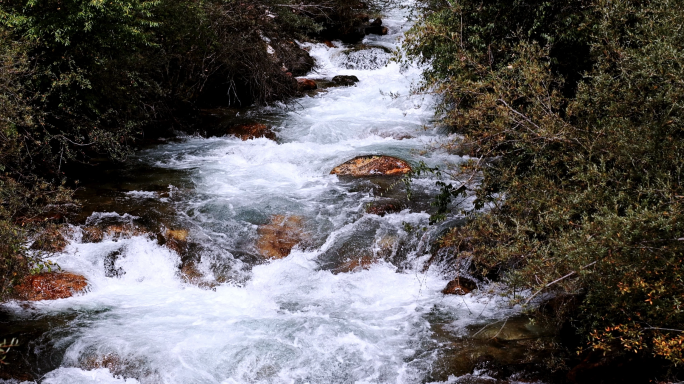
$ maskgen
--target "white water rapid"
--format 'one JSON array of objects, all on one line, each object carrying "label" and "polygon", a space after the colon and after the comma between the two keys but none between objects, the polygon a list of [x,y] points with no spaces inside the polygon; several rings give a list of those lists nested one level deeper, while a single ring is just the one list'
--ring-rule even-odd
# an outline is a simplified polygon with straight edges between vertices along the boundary
[{"label": "white water rapid", "polygon": [[[365,206],[378,198],[376,186],[369,182],[352,182],[329,174],[332,168],[358,155],[381,154],[434,165],[459,162],[460,158],[437,151],[422,152],[437,134],[430,124],[433,113],[429,101],[409,96],[409,87],[421,72],[414,67],[403,71],[382,48],[349,52],[338,42],[338,49],[319,44],[307,44],[319,67],[307,78],[328,79],[336,75],[356,75],[360,81],[353,87],[335,87],[301,99],[292,107],[272,107],[258,112],[276,128],[278,142],[263,138],[244,141],[231,137],[191,137],[141,152],[135,161],[161,171],[182,171],[187,185],[170,185],[167,193],[151,190],[124,190],[117,199],[132,204],[148,199],[160,199],[174,206],[198,257],[197,267],[214,289],[185,282],[179,273],[181,256],[146,235],[88,243],[81,241],[78,227],[65,251],[52,257],[63,269],[84,275],[90,283],[89,292],[66,299],[40,302],[28,307],[10,303],[4,306],[17,318],[59,318],[42,337],[56,351],[48,358],[54,366],[39,381],[46,384],[115,383],[428,383],[432,365],[440,355],[430,320],[436,316],[448,316],[451,331],[503,316],[501,309],[482,298],[441,294],[448,280],[434,269],[423,270],[436,231],[422,231],[430,215],[413,208],[381,216],[365,213]],[[308,238],[283,259],[261,262],[254,251],[258,225],[266,223],[272,215],[300,216]],[[409,23],[400,11],[389,11],[382,20],[391,32],[385,36],[366,36],[365,45],[394,49]],[[341,259],[363,254],[376,256],[380,261],[354,273],[334,273]],[[118,250],[114,265],[120,273],[114,277],[104,269],[105,257]],[[90,223],[131,212],[93,213]],[[420,179],[416,186],[434,191],[434,180]],[[32,353],[41,354],[40,341],[34,341]]]}]

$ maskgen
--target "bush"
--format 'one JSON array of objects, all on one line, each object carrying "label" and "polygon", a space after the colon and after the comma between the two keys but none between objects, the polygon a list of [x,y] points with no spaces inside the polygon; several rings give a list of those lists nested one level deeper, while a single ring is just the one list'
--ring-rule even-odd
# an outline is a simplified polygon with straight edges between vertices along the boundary
[{"label": "bush", "polygon": [[406,41],[407,59],[433,64],[424,74],[421,91],[434,91],[442,97],[438,111],[443,123],[462,135],[461,150],[483,161],[468,163],[462,171],[482,174],[482,181],[474,187],[479,207],[490,203],[491,210],[473,214],[467,226],[451,230],[443,244],[455,248],[457,257],[471,257],[479,275],[505,280],[515,303],[532,304],[549,295],[581,298],[578,308],[559,312],[559,323],[569,319],[584,339],[583,348],[605,351],[615,355],[635,352],[665,358],[675,365],[684,363],[680,345],[684,339],[683,207],[684,193],[681,182],[684,163],[683,124],[684,33],[678,26],[684,14],[682,2],[526,1],[480,1],[460,0],[427,5]]}]

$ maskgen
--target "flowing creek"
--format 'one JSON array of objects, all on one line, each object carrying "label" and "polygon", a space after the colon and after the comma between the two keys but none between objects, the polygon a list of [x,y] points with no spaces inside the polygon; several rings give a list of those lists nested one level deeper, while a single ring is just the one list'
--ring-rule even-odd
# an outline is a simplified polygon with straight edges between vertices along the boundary
[{"label": "flowing creek", "polygon": [[[19,337],[22,344],[11,361],[40,383],[411,383],[451,381],[472,370],[476,357],[486,353],[507,359],[524,346],[456,344],[461,337],[513,313],[477,295],[458,296],[441,294],[450,277],[439,268],[424,268],[431,255],[431,245],[445,226],[427,227],[430,196],[435,194],[434,179],[423,178],[416,181],[417,196],[401,211],[382,216],[366,213],[367,204],[405,201],[402,184],[384,177],[351,179],[329,174],[332,168],[358,155],[378,154],[400,157],[414,165],[423,160],[429,167],[463,160],[438,150],[424,151],[440,132],[430,126],[433,115],[429,100],[408,97],[411,82],[417,80],[421,70],[388,61],[409,23],[399,10],[389,11],[383,19],[390,32],[387,36],[366,36],[364,50],[307,44],[319,67],[308,77],[323,83],[336,75],[356,75],[360,81],[353,87],[329,87],[300,99],[292,106],[276,106],[240,112],[239,118],[275,126],[277,141],[261,138],[243,141],[233,137],[188,137],[140,151],[125,167],[94,176],[84,196],[87,212],[72,228],[72,239],[65,251],[52,257],[63,269],[84,275],[91,284],[88,293],[65,299],[24,304],[11,302],[0,307],[1,337]],[[267,260],[258,254],[259,227],[275,220],[298,226],[298,243],[286,258]],[[145,226],[150,233],[187,229],[181,251],[143,232],[127,238],[106,235],[101,242],[88,242],[83,227],[111,222]],[[514,339],[539,335],[539,331],[523,321],[510,322]],[[469,361],[453,351],[470,348]]]}]

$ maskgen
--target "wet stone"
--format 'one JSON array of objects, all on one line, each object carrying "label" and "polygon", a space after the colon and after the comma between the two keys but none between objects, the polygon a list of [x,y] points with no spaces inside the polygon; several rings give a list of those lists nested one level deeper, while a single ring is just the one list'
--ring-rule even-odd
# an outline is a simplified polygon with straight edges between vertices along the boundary
[{"label": "wet stone", "polygon": [[357,272],[369,269],[371,266],[379,261],[379,258],[374,257],[370,255],[366,255],[354,258],[353,258],[344,263],[332,271],[334,274],[343,273],[348,273]]},{"label": "wet stone", "polygon": [[334,168],[331,172],[331,174],[354,176],[355,177],[379,175],[401,175],[409,173],[411,169],[410,165],[405,161],[394,157],[386,156],[359,156]]},{"label": "wet stone", "polygon": [[366,213],[370,214],[374,214],[382,217],[388,214],[400,212],[403,209],[401,204],[397,202],[391,203],[372,203],[366,207]]},{"label": "wet stone", "polygon": [[477,288],[477,283],[471,279],[464,277],[458,277],[448,283],[446,287],[441,292],[446,295],[447,294],[464,295],[469,293]]},{"label": "wet stone", "polygon": [[303,78],[299,78],[298,80],[297,78],[298,89],[301,91],[313,90],[317,89],[317,85],[315,81],[309,79]]},{"label": "wet stone", "polygon": [[307,238],[303,230],[303,219],[298,216],[273,215],[268,224],[260,226],[257,231],[258,235],[258,239],[256,243],[256,247],[260,255],[269,259],[279,259],[288,256],[292,248]]},{"label": "wet stone", "polygon": [[251,124],[247,124],[237,125],[229,128],[226,133],[237,137],[244,141],[257,138],[266,138],[272,140],[276,140],[275,134],[270,127],[264,124],[256,123]]},{"label": "wet stone", "polygon": [[358,82],[359,82],[359,78],[353,75],[337,75],[339,76],[334,76],[331,81],[332,81],[333,85],[340,86],[351,86]]},{"label": "wet stone", "polygon": [[20,284],[14,287],[15,292],[14,295],[16,299],[30,301],[49,300],[53,300],[70,297],[78,293],[85,292],[88,285],[87,281],[84,276],[66,272],[48,272],[30,276],[23,280]]}]

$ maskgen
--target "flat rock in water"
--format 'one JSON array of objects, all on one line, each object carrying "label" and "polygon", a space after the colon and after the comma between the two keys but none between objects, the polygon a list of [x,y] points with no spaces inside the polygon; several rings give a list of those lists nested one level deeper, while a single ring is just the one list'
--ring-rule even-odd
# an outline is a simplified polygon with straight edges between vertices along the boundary
[{"label": "flat rock in water", "polygon": [[276,140],[275,134],[270,127],[264,124],[255,123],[253,124],[247,124],[234,126],[228,129],[227,134],[232,135],[238,137],[244,141],[246,140],[264,137],[272,140]]},{"label": "flat rock in water", "polygon": [[302,218],[297,216],[274,215],[268,224],[260,226],[257,231],[258,233],[258,239],[256,245],[257,250],[263,257],[271,259],[279,259],[288,256],[294,246],[301,242],[304,238],[302,222]]},{"label": "flat rock in water", "polygon": [[56,273],[58,272],[49,272],[26,277],[20,284],[14,287],[15,297],[20,300],[34,301],[45,300],[52,300],[70,297],[77,293],[84,292],[88,284],[86,278],[80,275],[66,272]]},{"label": "flat rock in water", "polygon": [[385,175],[400,175],[408,173],[412,170],[410,166],[406,161],[394,157],[386,156],[359,156],[336,167],[331,172],[331,174],[355,176],[355,177]]}]

